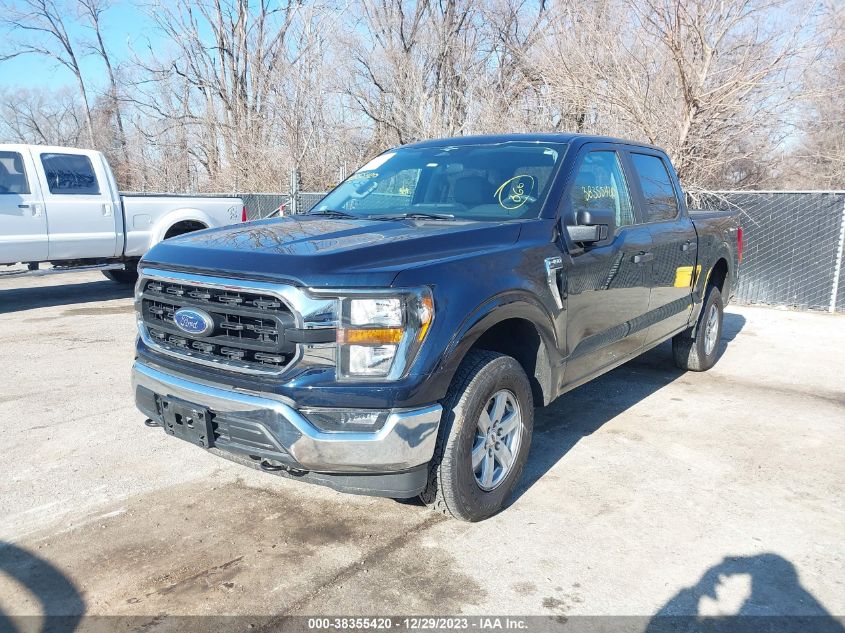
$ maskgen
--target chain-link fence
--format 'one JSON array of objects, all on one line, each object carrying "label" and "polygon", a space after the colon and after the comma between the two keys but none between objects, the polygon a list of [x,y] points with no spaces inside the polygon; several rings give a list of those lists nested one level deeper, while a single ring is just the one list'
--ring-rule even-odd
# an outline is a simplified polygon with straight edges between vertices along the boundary
[{"label": "chain-link fence", "polygon": [[257,193],[239,194],[247,209],[248,219],[253,220],[265,218],[282,208],[283,214],[302,213],[308,212],[325,196],[325,192],[300,192],[293,198],[287,193]]},{"label": "chain-link fence", "polygon": [[[736,297],[738,303],[777,305],[804,309],[845,310],[845,191],[769,192],[726,192],[707,193],[699,198],[699,206],[714,209],[739,209],[744,233],[745,251]],[[293,205],[288,194],[242,194],[250,219],[265,218],[284,204],[287,214],[294,208],[300,213],[306,213],[325,196],[324,192],[299,192]]]},{"label": "chain-link fence", "polygon": [[251,220],[266,218],[281,208],[287,210],[291,197],[287,194],[273,194],[263,193],[259,194],[253,193],[251,194],[239,194],[246,208],[248,217]]},{"label": "chain-link fence", "polygon": [[714,192],[702,197],[702,207],[724,209],[739,209],[744,235],[745,251],[737,289],[737,301],[742,303],[778,305],[806,309],[845,310],[845,292],[842,278],[845,265],[843,246],[845,239],[845,192],[826,192],[818,191],[796,192],[766,191],[762,192]]}]

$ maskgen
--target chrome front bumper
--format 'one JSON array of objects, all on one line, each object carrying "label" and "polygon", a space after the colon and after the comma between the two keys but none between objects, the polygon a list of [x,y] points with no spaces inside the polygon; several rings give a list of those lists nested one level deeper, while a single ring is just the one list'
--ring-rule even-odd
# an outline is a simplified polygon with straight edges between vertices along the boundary
[{"label": "chrome front bumper", "polygon": [[296,407],[295,403],[262,395],[233,390],[173,376],[138,361],[133,366],[132,381],[139,409],[155,420],[154,396],[180,400],[206,408],[225,430],[225,437],[215,441],[215,448],[280,462],[289,469],[325,473],[387,473],[407,470],[426,464],[433,456],[442,409],[439,404],[411,410],[391,410],[384,425],[376,432],[325,432],[318,429]]}]

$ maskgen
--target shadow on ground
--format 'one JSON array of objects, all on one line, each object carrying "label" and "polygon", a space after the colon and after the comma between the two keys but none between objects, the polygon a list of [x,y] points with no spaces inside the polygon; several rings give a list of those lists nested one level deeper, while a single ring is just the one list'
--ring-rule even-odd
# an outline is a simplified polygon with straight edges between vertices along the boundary
[{"label": "shadow on ground", "polygon": [[[42,630],[48,630],[52,633],[69,633],[75,630],[86,610],[86,605],[79,591],[71,580],[49,562],[24,549],[9,543],[0,542],[0,576],[11,578],[33,595],[39,603],[37,611],[46,616]],[[18,631],[12,619],[0,610],[0,631]]]},{"label": "shadow on ground", "polygon": [[22,288],[0,289],[0,314],[10,313],[39,308],[96,302],[132,297],[134,291],[131,285],[118,284],[104,279],[103,281],[98,281],[61,285],[32,286]]},{"label": "shadow on ground", "polygon": [[845,628],[840,620],[832,616],[801,584],[795,566],[789,561],[773,552],[744,557],[726,557],[718,564],[708,569],[694,585],[681,590],[658,611],[647,626],[646,633],[661,633],[678,630],[755,632],[766,631],[785,633],[812,631],[816,633],[845,633]]},{"label": "shadow on ground", "polygon": [[[674,366],[670,340],[611,371],[565,394],[546,407],[535,409],[534,442],[521,481],[511,499],[511,504],[522,495],[582,439],[596,431],[604,424],[686,373]],[[724,353],[729,342],[733,341],[745,325],[745,317],[735,313],[725,313],[720,354]]]}]

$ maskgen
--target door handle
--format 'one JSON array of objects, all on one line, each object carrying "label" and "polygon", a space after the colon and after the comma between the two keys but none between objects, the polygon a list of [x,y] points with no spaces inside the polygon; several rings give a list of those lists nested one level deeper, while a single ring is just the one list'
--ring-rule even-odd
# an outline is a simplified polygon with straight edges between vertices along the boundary
[{"label": "door handle", "polygon": [[19,203],[18,208],[23,209],[29,209],[31,205],[27,204],[20,204]]},{"label": "door handle", "polygon": [[645,252],[638,254],[634,255],[632,259],[633,263],[638,264],[646,263],[654,260],[654,254],[650,252]]},{"label": "door handle", "polygon": [[102,207],[103,212],[103,216],[108,217],[112,215],[112,208],[113,208],[111,203],[104,203]]},{"label": "door handle", "polygon": [[681,251],[685,252],[697,250],[697,242],[691,241],[686,241],[681,247]]}]

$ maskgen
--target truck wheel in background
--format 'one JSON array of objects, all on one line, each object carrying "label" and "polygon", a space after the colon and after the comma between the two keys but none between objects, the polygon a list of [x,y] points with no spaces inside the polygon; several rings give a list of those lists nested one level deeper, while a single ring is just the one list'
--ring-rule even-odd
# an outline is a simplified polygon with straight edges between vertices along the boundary
[{"label": "truck wheel in background", "polygon": [[123,270],[119,269],[109,270],[102,271],[103,275],[112,281],[122,284],[130,284],[134,285],[137,281],[138,277],[137,266],[137,261],[131,261],[133,262],[128,262]]},{"label": "truck wheel in background", "polygon": [[428,485],[421,498],[427,505],[445,514],[464,521],[480,521],[498,512],[509,497],[521,476],[530,447],[533,425],[533,402],[530,384],[520,364],[510,356],[483,350],[469,351],[457,372],[443,402],[444,411],[434,455],[430,465]]},{"label": "truck wheel in background", "polygon": [[721,338],[723,321],[723,304],[720,291],[717,287],[711,286],[708,290],[700,316],[695,336],[692,336],[692,328],[677,335],[672,339],[674,361],[677,367],[687,370],[696,371],[704,371],[710,369],[715,363],[719,354],[719,343]]}]

